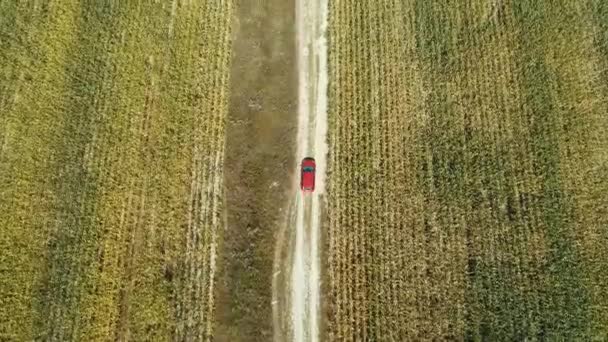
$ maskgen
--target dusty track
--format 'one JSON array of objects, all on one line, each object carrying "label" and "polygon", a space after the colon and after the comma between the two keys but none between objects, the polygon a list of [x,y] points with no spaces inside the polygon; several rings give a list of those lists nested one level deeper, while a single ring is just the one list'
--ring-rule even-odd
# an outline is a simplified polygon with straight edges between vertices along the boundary
[{"label": "dusty track", "polygon": [[[320,275],[319,247],[321,208],[323,198],[327,148],[326,144],[327,88],[327,47],[325,35],[327,24],[327,0],[306,1],[296,0],[298,75],[299,84],[298,95],[298,129],[294,187],[294,193],[289,208],[287,225],[278,243],[273,280],[273,312],[276,341],[292,340],[297,341],[319,341]],[[305,157],[314,157],[317,163],[316,188],[314,194],[304,195],[299,190],[299,162]]]}]

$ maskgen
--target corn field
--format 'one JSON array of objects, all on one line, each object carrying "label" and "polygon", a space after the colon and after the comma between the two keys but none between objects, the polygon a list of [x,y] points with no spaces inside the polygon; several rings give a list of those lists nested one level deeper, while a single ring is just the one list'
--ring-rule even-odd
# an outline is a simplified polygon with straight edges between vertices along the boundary
[{"label": "corn field", "polygon": [[600,341],[608,339],[608,79],[608,3],[600,0],[564,1],[497,0],[447,1],[424,0],[348,1],[330,0],[330,75],[328,207],[325,228],[327,262],[327,332],[329,341],[399,341],[456,340],[519,341],[529,340]]},{"label": "corn field", "polygon": [[[427,340],[508,341],[608,341],[608,2],[601,0],[355,0],[329,0],[329,148],[324,229],[324,341],[423,341]],[[272,246],[270,205],[292,175],[281,167],[283,153],[234,148],[234,189],[247,185],[233,202],[247,202],[235,216],[244,223],[222,255],[224,223],[224,164],[233,18],[237,0],[106,1],[80,0],[0,1],[0,341],[212,340],[215,333],[245,340],[270,335],[270,294]],[[275,13],[276,21],[245,16],[239,24],[251,31],[251,54],[248,66],[266,68],[269,80],[291,79],[287,55],[259,42],[267,35],[261,24],[290,36],[289,26]],[[265,109],[250,97],[238,122],[260,122],[261,144],[285,140],[279,112],[295,111],[286,101]],[[289,93],[290,86],[271,82],[258,87],[261,97]],[[217,255],[226,259],[227,281],[217,281]],[[263,109],[269,121],[247,116]],[[227,303],[216,305],[217,287]],[[257,15],[273,6],[259,3]],[[257,95],[256,83],[245,88]],[[291,47],[276,36],[272,42]],[[273,180],[270,187],[259,179]]]},{"label": "corn field", "polygon": [[223,225],[221,214],[223,194],[224,119],[226,112],[232,2],[220,0],[178,1],[6,1],[0,2],[0,321],[0,341],[51,340],[55,341],[86,340],[210,340],[213,328],[215,259]]}]

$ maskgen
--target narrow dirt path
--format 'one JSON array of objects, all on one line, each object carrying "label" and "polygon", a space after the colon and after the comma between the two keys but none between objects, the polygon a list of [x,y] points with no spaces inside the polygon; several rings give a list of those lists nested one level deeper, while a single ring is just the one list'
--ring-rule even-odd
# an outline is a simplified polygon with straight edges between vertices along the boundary
[{"label": "narrow dirt path", "polygon": [[[299,88],[298,93],[298,131],[294,185],[295,191],[289,207],[287,227],[276,254],[275,271],[273,282],[273,304],[275,335],[275,341],[292,340],[298,342],[319,341],[320,279],[320,232],[322,203],[324,190],[327,146],[326,142],[327,124],[327,46],[325,34],[327,26],[328,0],[316,0],[312,1],[296,0],[296,32]],[[316,159],[317,168],[316,177],[316,188],[313,194],[304,195],[299,189],[299,163],[305,157],[312,157]],[[281,276],[282,282],[277,280],[282,272],[287,272],[289,276]]]}]

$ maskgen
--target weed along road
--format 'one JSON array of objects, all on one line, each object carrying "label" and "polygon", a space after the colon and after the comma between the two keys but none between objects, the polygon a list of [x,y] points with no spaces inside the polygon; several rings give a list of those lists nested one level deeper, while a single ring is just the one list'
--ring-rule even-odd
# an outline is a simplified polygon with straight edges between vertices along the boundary
[{"label": "weed along road", "polygon": [[[294,170],[293,198],[287,214],[286,227],[277,249],[273,285],[273,303],[275,334],[275,341],[290,340],[298,342],[319,341],[320,279],[320,228],[326,164],[327,102],[327,45],[326,36],[328,5],[326,0],[305,1],[296,0],[296,36],[298,67],[298,123],[297,146]],[[316,161],[315,191],[308,193],[300,190],[300,162],[307,157],[313,157]]]}]

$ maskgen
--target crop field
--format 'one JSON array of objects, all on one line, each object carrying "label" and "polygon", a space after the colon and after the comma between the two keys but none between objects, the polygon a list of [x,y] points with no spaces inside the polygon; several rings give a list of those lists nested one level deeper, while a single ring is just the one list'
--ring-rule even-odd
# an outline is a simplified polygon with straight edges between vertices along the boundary
[{"label": "crop field", "polygon": [[558,1],[507,0],[486,1],[430,0],[342,1],[330,1],[330,76],[328,205],[325,226],[327,280],[327,335],[329,341],[420,341],[424,340],[549,341],[608,341],[608,99],[608,2],[600,0]]},{"label": "crop field", "polygon": [[232,2],[223,0],[161,1],[31,1],[0,1],[0,219],[0,341],[52,340],[56,341],[135,340],[209,340],[213,330],[215,261],[222,235],[224,120],[227,110]]}]

